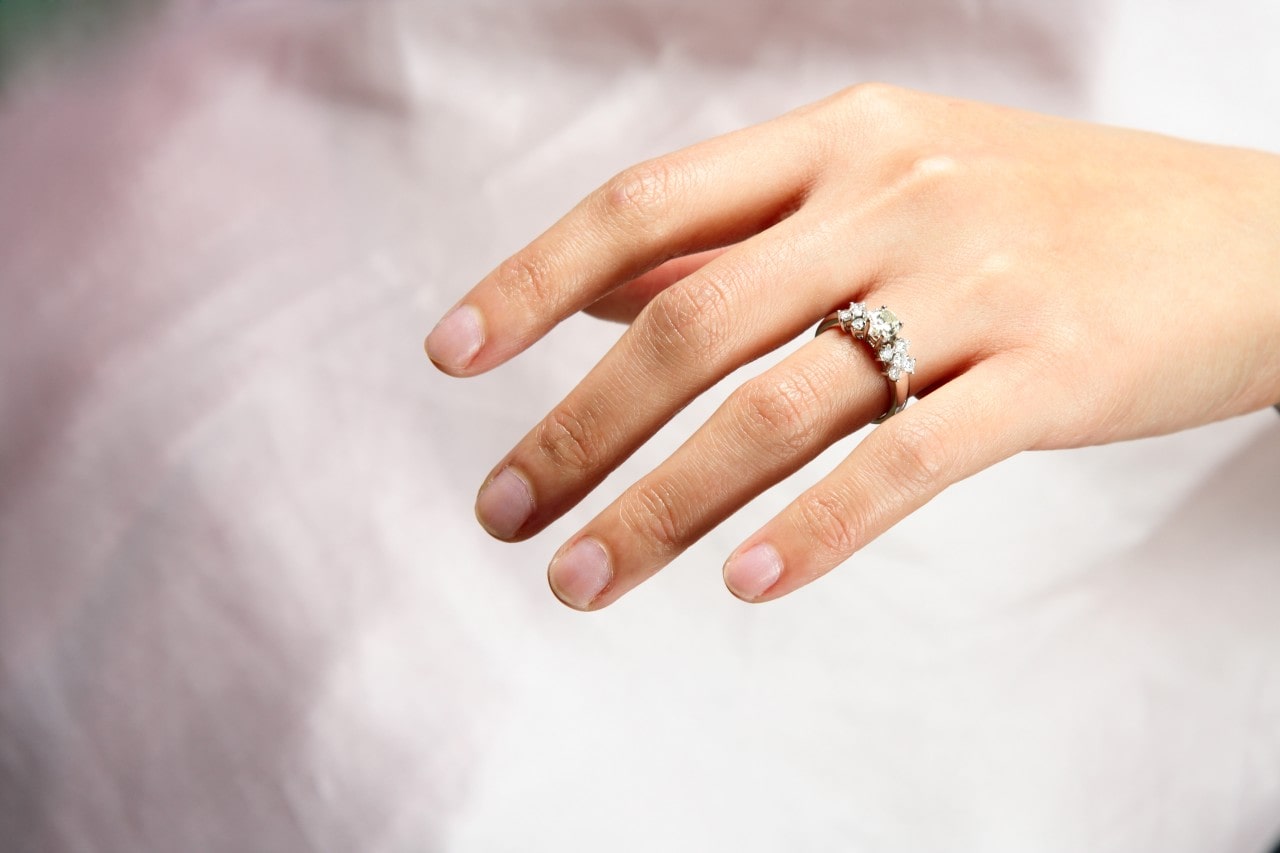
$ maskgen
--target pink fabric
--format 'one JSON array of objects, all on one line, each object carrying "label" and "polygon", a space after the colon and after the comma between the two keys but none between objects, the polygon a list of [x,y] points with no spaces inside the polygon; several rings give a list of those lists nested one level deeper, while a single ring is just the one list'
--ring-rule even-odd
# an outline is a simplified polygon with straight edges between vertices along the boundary
[{"label": "pink fabric", "polygon": [[773,605],[746,607],[723,590],[719,568],[726,553],[853,446],[855,435],[755,502],[618,605],[588,616],[563,608],[546,588],[545,561],[570,532],[678,445],[752,365],[687,410],[562,522],[516,546],[492,542],[471,518],[473,494],[490,466],[573,385],[619,328],[577,316],[508,366],[464,383],[436,373],[420,351],[425,331],[466,288],[611,173],[637,160],[771,116],[861,79],[876,79],[1222,141],[1280,150],[1280,57],[1270,46],[1280,18],[1272,4],[1053,3],[1048,0],[813,3],[550,0],[527,2],[177,3],[108,58],[31,75],[0,108],[0,838],[6,851],[343,850],[712,850],[1259,851],[1280,828],[1280,546],[1275,527],[1280,426],[1270,410],[1165,438],[1066,452],[1025,454],[954,487],[826,578]]}]

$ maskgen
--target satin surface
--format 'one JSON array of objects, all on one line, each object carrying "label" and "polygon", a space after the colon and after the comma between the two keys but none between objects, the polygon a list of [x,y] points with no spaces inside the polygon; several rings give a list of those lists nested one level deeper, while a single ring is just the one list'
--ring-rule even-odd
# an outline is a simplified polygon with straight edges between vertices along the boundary
[{"label": "satin surface", "polygon": [[778,602],[748,607],[722,587],[723,557],[857,445],[861,430],[741,511],[649,581],[601,613],[571,612],[547,590],[545,562],[566,538],[697,428],[729,390],[808,339],[742,369],[690,406],[563,520],[522,545],[495,543],[474,522],[471,503],[484,475],[616,339],[621,327],[575,316],[510,364],[465,382],[435,372],[420,349],[429,326],[477,280],[619,168],[872,79],[1221,142],[1280,150],[1280,14],[1272,4],[936,0],[930,3],[431,2],[197,3],[176,3],[115,47],[31,66],[0,105],[0,833],[5,851],[335,850],[392,851],[1262,851],[1280,831],[1280,563],[1276,523],[1280,425],[1270,409],[1171,436],[1080,450],[1023,454],[954,486],[827,576]]}]

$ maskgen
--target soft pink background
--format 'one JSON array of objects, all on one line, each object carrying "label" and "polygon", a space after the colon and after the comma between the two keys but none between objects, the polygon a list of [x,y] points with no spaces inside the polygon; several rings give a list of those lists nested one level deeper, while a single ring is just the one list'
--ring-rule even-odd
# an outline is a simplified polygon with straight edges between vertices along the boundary
[{"label": "soft pink background", "polygon": [[493,374],[462,382],[435,372],[420,350],[427,329],[475,281],[613,172],[635,161],[768,117],[859,80],[875,79],[1280,152],[1280,8],[1273,4],[999,0],[816,2],[198,2],[185,0],[106,58],[39,65],[0,108],[0,846],[6,851],[925,851],[1260,851],[1280,829],[1279,421],[1270,409],[1174,436],[1077,451],[1025,454],[956,486],[825,578],[778,603],[747,607],[724,591],[719,568],[728,551],[853,447],[855,435],[758,500],[616,606],[586,616],[561,606],[546,588],[545,562],[564,538],[675,447],[757,363],[695,403],[562,522],[520,546],[491,541],[472,519],[473,494],[492,464],[577,381],[620,328],[579,316]]}]

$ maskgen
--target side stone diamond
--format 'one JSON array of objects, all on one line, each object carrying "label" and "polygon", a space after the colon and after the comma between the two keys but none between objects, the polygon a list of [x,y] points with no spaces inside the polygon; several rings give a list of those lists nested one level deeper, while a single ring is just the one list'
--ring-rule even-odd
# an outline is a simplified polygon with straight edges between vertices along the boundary
[{"label": "side stone diamond", "polygon": [[902,353],[898,353],[893,356],[892,365],[900,370],[909,374],[913,374],[915,367],[915,359]]}]

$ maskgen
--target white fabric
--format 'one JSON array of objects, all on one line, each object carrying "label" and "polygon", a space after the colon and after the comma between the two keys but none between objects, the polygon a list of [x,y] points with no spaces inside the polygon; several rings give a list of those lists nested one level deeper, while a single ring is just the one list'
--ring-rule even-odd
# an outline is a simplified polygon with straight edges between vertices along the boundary
[{"label": "white fabric", "polygon": [[779,602],[748,607],[724,590],[719,569],[726,554],[857,443],[860,432],[751,504],[649,582],[598,614],[569,611],[546,588],[545,561],[564,539],[687,436],[735,384],[784,354],[747,367],[689,408],[566,518],[523,545],[493,542],[473,520],[473,494],[492,464],[575,384],[621,328],[577,316],[507,366],[465,382],[435,372],[420,350],[427,329],[471,284],[612,173],[633,162],[773,115],[865,79],[1280,151],[1280,5],[1004,0],[689,3],[678,0],[379,3],[201,3],[190,0],[109,55],[32,73],[0,108],[0,843],[5,851],[350,850],[375,851],[1262,851],[1280,832],[1280,546],[1276,525],[1280,421],[1271,409],[1168,437],[1081,450],[1024,454],[955,486],[829,575]]}]

